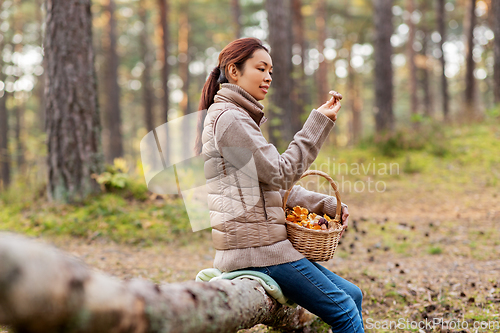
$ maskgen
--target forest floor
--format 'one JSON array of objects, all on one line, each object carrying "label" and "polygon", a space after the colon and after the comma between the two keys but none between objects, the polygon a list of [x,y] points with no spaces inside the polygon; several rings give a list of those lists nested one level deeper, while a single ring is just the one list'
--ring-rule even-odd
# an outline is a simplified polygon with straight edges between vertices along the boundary
[{"label": "forest floor", "polygon": [[[500,150],[500,133],[495,126],[486,126],[478,130],[484,137],[477,137],[477,130],[460,134],[461,145],[447,157],[437,157],[421,152],[395,157],[390,160],[401,164],[401,173],[390,175],[371,175],[384,183],[384,191],[377,192],[361,191],[341,192],[343,202],[349,205],[350,227],[343,237],[334,258],[323,265],[337,274],[357,284],[363,291],[363,315],[366,332],[500,332],[500,166],[498,154]],[[194,279],[198,271],[212,266],[214,254],[209,232],[205,230],[194,234],[188,232],[164,242],[158,241],[146,244],[121,243],[90,233],[85,237],[56,233],[42,233],[42,239],[82,259],[93,268],[121,278],[141,277],[160,283],[180,282]],[[261,324],[251,329],[238,332],[273,332]],[[346,162],[359,161],[359,155],[350,155]],[[455,154],[464,145],[466,149],[460,156]],[[366,181],[365,175],[350,178]],[[489,145],[485,146],[485,137],[490,138]],[[0,327],[0,332],[8,332],[7,328]],[[157,200],[150,205],[163,205]]]}]

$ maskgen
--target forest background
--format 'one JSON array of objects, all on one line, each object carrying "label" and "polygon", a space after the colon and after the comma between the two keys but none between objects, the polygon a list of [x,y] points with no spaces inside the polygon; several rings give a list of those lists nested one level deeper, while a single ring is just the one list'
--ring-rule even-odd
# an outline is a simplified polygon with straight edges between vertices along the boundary
[{"label": "forest background", "polygon": [[[343,188],[342,199],[350,205],[354,231],[347,233],[331,266],[373,292],[365,296],[368,314],[376,318],[416,317],[433,314],[455,318],[499,320],[499,284],[493,273],[498,269],[500,207],[498,203],[500,167],[500,0],[357,0],[351,1],[301,0],[196,0],[109,0],[83,1],[91,27],[90,45],[96,82],[93,115],[97,115],[96,178],[87,177],[89,182],[99,181],[87,197],[83,191],[54,186],[55,161],[75,164],[71,156],[52,154],[48,143],[65,141],[47,129],[57,125],[51,105],[61,96],[51,89],[51,64],[64,63],[64,57],[47,59],[48,4],[53,1],[1,0],[0,11],[0,229],[47,237],[58,245],[90,260],[91,264],[120,276],[144,276],[161,282],[191,279],[197,270],[211,266],[212,251],[208,232],[191,233],[185,208],[179,195],[159,196],[147,191],[140,158],[140,141],[150,130],[178,117],[197,111],[201,89],[222,48],[235,38],[250,36],[262,39],[270,48],[274,63],[274,84],[263,104],[269,121],[262,126],[263,135],[283,153],[313,108],[323,104],[332,88],[345,96],[336,125],[316,164],[326,163],[329,173],[335,172],[335,163],[370,166],[394,163],[399,166],[397,174],[354,174],[345,169],[334,174],[335,181],[347,180],[362,187]],[[169,261],[169,268],[156,266],[154,251],[174,251],[180,246],[186,248],[186,265]],[[116,246],[134,260],[124,267],[122,259],[109,259]],[[376,195],[367,188],[369,181],[382,181],[385,189]],[[62,21],[70,30],[80,23],[62,15]],[[149,253],[151,259],[140,259],[137,248]],[[140,261],[150,263],[141,269]],[[481,268],[466,270],[472,264]]]}]

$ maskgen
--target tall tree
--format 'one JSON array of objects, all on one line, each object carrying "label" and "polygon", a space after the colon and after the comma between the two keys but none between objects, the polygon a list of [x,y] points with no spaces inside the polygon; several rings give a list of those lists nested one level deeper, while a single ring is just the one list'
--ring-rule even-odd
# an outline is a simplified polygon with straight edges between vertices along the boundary
[{"label": "tall tree", "polygon": [[432,94],[430,77],[431,77],[427,59],[428,59],[427,55],[429,35],[428,31],[426,27],[422,27],[423,36],[422,41],[422,49],[420,53],[421,59],[426,60],[422,62],[420,68],[421,77],[420,82],[420,86],[424,93],[424,97],[422,101],[422,104],[424,108],[424,115],[428,117],[433,117],[433,94]]},{"label": "tall tree", "polygon": [[326,30],[326,21],[327,15],[326,0],[317,0],[316,7],[316,17],[315,21],[318,34],[318,50],[320,57],[321,57],[318,70],[316,71],[317,77],[317,91],[318,95],[316,104],[321,105],[324,101],[328,99],[328,93],[329,91],[327,77],[327,72],[328,72],[326,60],[323,55],[324,51],[324,45],[326,38],[327,31]]},{"label": "tall tree", "polygon": [[[417,81],[415,59],[415,52],[414,48],[415,38],[415,25],[413,21],[413,14],[415,7],[414,0],[406,0],[406,7],[408,14],[409,12],[406,22],[409,28],[408,37],[408,41],[406,46],[407,54],[407,62],[409,69],[409,78],[410,112],[411,117],[414,118],[417,114],[418,110],[417,89]],[[413,122],[414,126],[418,124],[417,122]]]},{"label": "tall tree", "polygon": [[361,101],[359,92],[360,88],[359,85],[361,80],[357,80],[356,72],[354,70],[351,64],[352,54],[352,43],[349,43],[347,63],[348,67],[347,86],[347,90],[348,104],[351,109],[352,115],[351,119],[350,138],[350,144],[354,144],[358,143],[361,138],[362,134],[362,130]]},{"label": "tall tree", "polygon": [[[15,121],[14,131],[15,153],[17,174],[24,174],[25,164],[25,147],[22,136],[22,132],[24,131],[24,115],[25,99],[23,93],[19,96],[15,96],[12,109]],[[17,9],[11,17],[11,23],[13,35],[22,36],[24,37],[23,25],[21,6],[21,1],[18,0],[13,2],[13,6],[16,6]],[[12,42],[11,45],[14,52],[22,54],[23,44]],[[15,75],[15,79],[18,80],[19,76]]]},{"label": "tall tree", "polygon": [[[190,37],[189,30],[190,32],[189,13],[189,0],[184,0],[180,5],[178,31],[178,43],[179,75],[183,83],[182,87],[183,97],[179,105],[183,115],[187,116],[190,112],[190,104],[189,93],[190,75],[189,68],[190,58],[189,53]],[[184,148],[182,149],[184,160],[188,160],[190,150],[188,146],[191,137],[189,125],[187,121],[182,122],[183,128],[183,140],[182,144]]]},{"label": "tall tree", "polygon": [[241,10],[239,0],[231,0],[231,5],[233,20],[234,32],[236,40],[237,39],[241,38],[241,33],[242,27],[240,19],[241,14]]},{"label": "tall tree", "polygon": [[[45,129],[45,105],[44,96],[46,76],[45,71],[38,79],[37,83],[34,90],[34,94],[37,98],[39,102],[37,106],[38,110],[37,113],[39,130],[44,133]],[[43,23],[43,6],[44,0],[35,0],[36,7],[35,16],[35,21],[38,24],[40,31]],[[47,68],[46,63],[45,65],[46,59],[45,56],[42,61],[43,68]],[[42,46],[42,36],[39,37],[37,44]]]},{"label": "tall tree", "polygon": [[23,174],[25,167],[25,155],[24,150],[25,152],[24,145],[22,135],[22,131],[24,126],[23,122],[24,116],[24,102],[21,100],[16,100],[17,105],[13,108],[15,116],[15,129],[16,159],[16,164],[17,170],[19,174]]},{"label": "tall tree", "polygon": [[143,29],[140,34],[141,56],[144,67],[142,74],[142,91],[143,95],[144,117],[145,126],[148,132],[152,131],[154,127],[153,105],[154,101],[153,90],[151,84],[151,71],[153,60],[153,52],[150,51],[151,49],[149,41],[148,28],[147,9],[146,0],[140,0],[138,8],[138,11],[140,19],[143,24]]},{"label": "tall tree", "polygon": [[291,97],[292,103],[292,115],[290,120],[290,124],[292,128],[292,133],[297,133],[302,128],[301,117],[305,110],[305,105],[309,104],[309,89],[306,89],[305,80],[306,80],[305,71],[305,50],[307,48],[304,35],[304,19],[302,13],[302,0],[292,0],[291,9],[292,13],[293,41],[293,46],[299,49],[300,62],[299,66],[295,66],[293,81],[293,88]]},{"label": "tall tree", "polygon": [[445,74],[446,61],[444,55],[444,50],[443,46],[446,39],[445,20],[445,0],[437,0],[437,26],[440,37],[439,45],[440,55],[439,59],[441,64],[441,93],[443,118],[446,122],[449,117],[449,104],[448,83],[447,78]]},{"label": "tall tree", "polygon": [[394,122],[393,105],[393,72],[391,60],[392,52],[392,46],[390,40],[393,32],[392,17],[392,0],[374,0],[374,6],[375,42],[375,52],[374,56],[375,60],[374,82],[375,88],[375,114],[376,132],[381,133],[387,131],[393,131],[395,126]]},{"label": "tall tree", "polygon": [[115,158],[123,156],[123,150],[122,125],[120,105],[120,89],[118,83],[118,72],[119,60],[117,52],[117,39],[115,13],[115,4],[114,0],[108,0],[105,8],[108,19],[107,41],[105,50],[107,62],[105,69],[105,87],[106,91],[105,106],[105,127],[107,131],[106,142],[107,149],[106,154],[106,161],[111,164]]},{"label": "tall tree", "polygon": [[68,0],[64,1],[46,0],[46,32],[44,49],[47,60],[46,105],[46,125],[48,140],[48,196],[50,200],[73,202],[79,200],[88,194],[99,191],[99,186],[91,177],[92,173],[102,173],[102,158],[100,138],[101,127],[97,100],[96,81],[94,66],[94,54],[92,46],[92,27],[91,0]]},{"label": "tall tree", "polygon": [[[162,65],[161,71],[161,75],[163,92],[163,100],[162,104],[163,112],[163,118],[165,122],[168,122],[169,100],[169,91],[168,82],[170,71],[168,60],[168,54],[169,56],[168,47],[170,38],[169,37],[169,27],[168,22],[169,8],[167,0],[158,0],[159,9],[160,13],[160,19],[159,21],[161,41],[161,57],[160,57]],[[170,163],[170,141],[167,139],[165,145],[166,154],[165,155],[165,161],[168,166]],[[169,138],[168,127],[167,125],[166,130],[167,138]]]},{"label": "tall tree", "polygon": [[290,9],[290,0],[275,0],[271,1],[266,1],[266,7],[269,25],[269,42],[271,49],[271,55],[273,59],[273,75],[274,87],[270,99],[272,104],[269,110],[270,123],[269,126],[269,134],[270,142],[279,147],[283,147],[293,139],[293,134],[291,129],[290,122],[285,116],[292,108],[290,97],[292,86],[291,74],[292,70],[292,51]]},{"label": "tall tree", "polygon": [[[0,187],[5,189],[9,186],[10,182],[10,156],[8,148],[8,131],[9,133],[8,112],[6,103],[8,95],[5,89],[0,90],[0,183]],[[4,83],[6,78],[3,71],[4,63],[3,57],[0,57],[0,82]],[[0,38],[0,53],[2,53],[5,43],[5,34],[1,40]],[[0,0],[0,9],[4,1]],[[3,22],[2,18],[0,15],[0,24]]]},{"label": "tall tree", "polygon": [[430,36],[429,28],[433,23],[433,18],[428,6],[433,5],[427,1],[423,1],[420,5],[420,9],[422,14],[422,19],[419,23],[418,28],[421,34],[421,39],[422,47],[418,56],[419,61],[417,63],[420,86],[424,93],[424,95],[421,103],[424,109],[424,115],[427,117],[432,117],[434,112],[433,102],[434,98],[431,87],[432,80],[430,79],[434,76],[430,73],[428,53],[428,48]]},{"label": "tall tree", "polygon": [[[0,92],[0,173],[1,171],[0,178],[1,188],[5,189],[9,186],[10,182],[10,156],[8,148],[8,133],[9,129],[8,122],[8,111],[6,106],[6,102],[8,95],[4,90]],[[2,72],[1,73],[3,60],[0,58],[0,81],[3,82],[4,80],[4,76]]]},{"label": "tall tree", "polygon": [[474,37],[473,33],[476,22],[475,7],[476,9],[476,0],[468,0],[468,5],[465,18],[465,32],[467,40],[466,51],[466,70],[465,81],[466,85],[465,90],[465,113],[466,117],[470,122],[475,116],[474,93],[475,84],[474,75],[474,68],[473,51],[474,45]]},{"label": "tall tree", "polygon": [[494,41],[494,87],[494,97],[495,103],[500,103],[500,1],[496,0],[491,1],[493,8],[493,18],[492,23],[493,21]]}]

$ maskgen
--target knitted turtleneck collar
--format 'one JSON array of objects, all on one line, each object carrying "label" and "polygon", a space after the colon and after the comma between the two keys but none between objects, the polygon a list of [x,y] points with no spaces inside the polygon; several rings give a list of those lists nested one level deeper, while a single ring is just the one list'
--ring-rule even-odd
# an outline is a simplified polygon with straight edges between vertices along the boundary
[{"label": "knitted turtleneck collar", "polygon": [[245,90],[239,86],[234,84],[228,83],[221,84],[221,88],[214,97],[214,102],[230,102],[238,105],[247,111],[254,121],[260,126],[267,121],[263,111],[264,106],[260,103],[251,95]]}]

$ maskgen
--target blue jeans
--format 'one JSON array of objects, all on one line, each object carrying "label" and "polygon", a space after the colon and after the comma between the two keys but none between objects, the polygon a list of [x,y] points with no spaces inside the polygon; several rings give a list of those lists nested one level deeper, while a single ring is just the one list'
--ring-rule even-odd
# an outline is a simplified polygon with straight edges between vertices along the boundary
[{"label": "blue jeans", "polygon": [[253,270],[267,274],[275,280],[279,285],[284,295],[296,303],[319,317],[328,324],[330,325],[333,332],[352,333],[364,332],[361,304],[362,302],[362,293],[359,287],[335,274],[319,264],[304,258],[298,261],[264,267],[252,267],[244,268],[244,270]]}]

